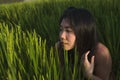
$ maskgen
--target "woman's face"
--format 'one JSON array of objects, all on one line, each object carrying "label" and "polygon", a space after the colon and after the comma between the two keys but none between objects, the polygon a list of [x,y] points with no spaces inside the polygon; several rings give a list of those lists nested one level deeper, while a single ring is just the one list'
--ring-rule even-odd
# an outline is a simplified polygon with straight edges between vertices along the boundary
[{"label": "woman's face", "polygon": [[60,40],[62,45],[65,50],[69,50],[73,48],[75,46],[75,42],[76,38],[75,34],[72,28],[71,27],[69,20],[66,18],[62,20],[60,26],[60,35],[59,33],[60,37]]}]

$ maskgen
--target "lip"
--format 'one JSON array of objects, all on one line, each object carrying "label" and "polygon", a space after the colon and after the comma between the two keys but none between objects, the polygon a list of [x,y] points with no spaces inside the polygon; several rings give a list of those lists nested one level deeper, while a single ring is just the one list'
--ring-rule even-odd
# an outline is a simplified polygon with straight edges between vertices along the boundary
[{"label": "lip", "polygon": [[63,42],[60,43],[63,45],[65,45],[69,43]]}]

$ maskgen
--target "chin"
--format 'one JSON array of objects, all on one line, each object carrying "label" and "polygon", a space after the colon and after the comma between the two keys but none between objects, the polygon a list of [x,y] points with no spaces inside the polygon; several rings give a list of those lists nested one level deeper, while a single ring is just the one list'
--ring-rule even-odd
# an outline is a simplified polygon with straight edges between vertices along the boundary
[{"label": "chin", "polygon": [[63,48],[67,51],[70,49]]},{"label": "chin", "polygon": [[74,47],[70,47],[69,45],[63,45],[63,48],[68,51],[69,50],[70,50]]},{"label": "chin", "polygon": [[65,51],[66,49],[67,51],[72,49],[73,48],[64,47]]}]

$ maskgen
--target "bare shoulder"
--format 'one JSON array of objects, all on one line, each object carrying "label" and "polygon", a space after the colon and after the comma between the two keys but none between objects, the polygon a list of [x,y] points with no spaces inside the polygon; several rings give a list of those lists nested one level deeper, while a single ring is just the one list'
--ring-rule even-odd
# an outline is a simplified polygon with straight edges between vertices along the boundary
[{"label": "bare shoulder", "polygon": [[112,61],[111,56],[109,50],[104,44],[100,43],[98,43],[95,54],[95,63],[98,67],[99,65],[99,68],[103,67],[104,68],[103,71],[105,68],[105,66],[107,70],[109,66],[110,69],[112,65]]},{"label": "bare shoulder", "polygon": [[95,75],[100,77],[101,79],[105,80],[109,80],[110,79],[110,75],[112,66],[112,62],[109,50],[104,44],[100,43],[98,43],[96,48],[95,57],[95,66],[94,73]]},{"label": "bare shoulder", "polygon": [[96,49],[95,55],[96,59],[95,57],[96,61],[96,63],[99,64],[99,63],[103,64],[103,62],[105,62],[109,64],[110,66],[112,63],[111,56],[109,50],[104,44],[100,43],[98,43]]},{"label": "bare shoulder", "polygon": [[104,44],[100,43],[98,43],[97,46],[96,50],[96,54],[95,54],[97,58],[98,55],[100,59],[101,56],[103,58],[107,58],[105,59],[110,58],[111,58],[109,50]]}]

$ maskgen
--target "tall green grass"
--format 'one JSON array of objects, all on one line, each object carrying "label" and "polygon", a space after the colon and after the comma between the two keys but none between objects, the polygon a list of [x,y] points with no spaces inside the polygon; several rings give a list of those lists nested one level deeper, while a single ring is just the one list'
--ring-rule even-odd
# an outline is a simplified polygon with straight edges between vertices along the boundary
[{"label": "tall green grass", "polygon": [[[49,53],[46,48],[46,40],[42,40],[40,36],[35,33],[37,32],[30,33],[29,31],[25,32],[21,30],[20,26],[17,26],[14,28],[9,29],[8,26],[9,25],[1,24],[0,25],[0,69],[0,79],[3,80],[49,80],[51,77],[51,80],[53,80],[53,75],[55,78],[55,80],[57,76],[55,76],[57,72],[55,71],[57,70],[58,70],[55,63],[56,61],[54,57],[53,56],[53,49],[52,47]],[[50,56],[47,56],[48,55]],[[55,69],[56,67],[56,70]]]},{"label": "tall green grass", "polygon": [[82,79],[78,74],[76,69],[75,68],[72,74],[67,66],[66,66],[65,70],[61,70],[59,65],[59,61],[57,56],[56,53],[52,47],[58,39],[59,31],[59,19],[64,9],[70,6],[74,6],[80,8],[86,8],[91,11],[91,12],[96,18],[96,19],[98,26],[97,30],[99,31],[100,39],[100,41],[104,43],[109,49],[112,57],[113,63],[113,72],[115,75],[116,80],[120,80],[120,53],[119,55],[120,49],[120,36],[119,38],[120,30],[120,25],[119,21],[120,17],[120,13],[119,0],[103,0],[105,1],[97,0],[83,0],[79,1],[79,0],[74,1],[70,0],[62,1],[53,0],[51,1],[47,0],[45,1],[29,2],[9,4],[4,4],[0,5],[0,79],[3,80],[62,80],[63,75],[61,74],[65,72],[66,78],[66,80],[71,79],[73,80],[78,79],[78,80]]}]

